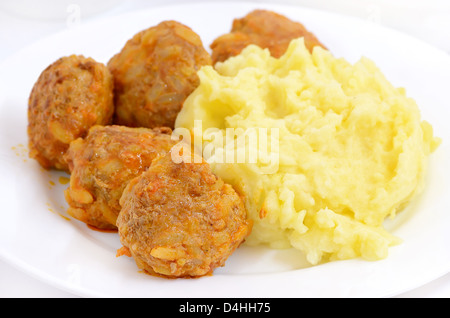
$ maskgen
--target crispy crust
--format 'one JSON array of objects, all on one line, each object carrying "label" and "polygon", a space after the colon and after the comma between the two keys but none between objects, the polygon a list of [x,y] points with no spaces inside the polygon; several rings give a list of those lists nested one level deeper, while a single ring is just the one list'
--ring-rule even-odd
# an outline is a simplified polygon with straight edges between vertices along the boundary
[{"label": "crispy crust", "polygon": [[100,229],[116,229],[116,220],[121,208],[119,202],[123,190],[129,181],[144,171],[150,166],[153,159],[168,152],[175,143],[170,136],[171,129],[165,128],[154,129],[134,128],[111,125],[112,126],[96,126],[92,127],[87,137],[78,139],[71,143],[70,147],[65,156],[71,172],[70,186],[65,192],[65,198],[69,205],[68,213],[74,217],[87,224]]},{"label": "crispy crust", "polygon": [[200,37],[188,27],[176,21],[165,21],[155,26],[140,32],[127,42],[123,49],[109,61],[108,66],[114,77],[115,85],[115,98],[116,112],[114,118],[114,123],[120,125],[151,128],[163,126],[174,128],[174,123],[177,115],[180,110],[185,99],[200,83],[196,72],[204,65],[211,65],[211,59],[209,53],[204,49]]},{"label": "crispy crust", "polygon": [[224,61],[230,57],[238,55],[245,47],[251,44],[257,45],[263,48],[268,48],[272,56],[278,58],[284,54],[291,40],[304,36],[306,47],[311,51],[316,46],[325,47],[316,37],[313,33],[309,32],[301,23],[295,22],[280,14],[265,10],[254,10],[242,18],[233,20],[231,32],[223,35],[214,40],[210,47],[212,50],[212,58],[213,64]]},{"label": "crispy crust", "polygon": [[46,169],[54,168],[68,171],[68,167],[63,157],[71,141],[86,135],[90,127],[97,124],[107,124],[111,122],[114,109],[113,102],[113,85],[112,76],[104,64],[97,62],[91,58],[86,58],[82,56],[73,55],[61,58],[49,66],[43,71],[35,84],[29,97],[28,114],[28,130],[30,157],[35,159]]},{"label": "crispy crust", "polygon": [[165,157],[157,158],[148,170],[130,182],[124,192],[120,202],[122,207],[117,223],[122,244],[128,248],[138,267],[150,274],[169,278],[184,277],[198,277],[212,274],[215,268],[223,266],[226,260],[251,232],[251,224],[247,217],[243,201],[230,185],[226,184],[212,173],[209,165],[204,160],[200,163],[174,163],[169,152]]}]

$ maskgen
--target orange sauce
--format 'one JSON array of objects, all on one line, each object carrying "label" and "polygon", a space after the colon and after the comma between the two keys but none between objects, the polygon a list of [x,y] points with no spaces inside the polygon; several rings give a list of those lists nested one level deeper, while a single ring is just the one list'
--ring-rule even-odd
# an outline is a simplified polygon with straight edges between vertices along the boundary
[{"label": "orange sauce", "polygon": [[117,229],[100,229],[91,225],[87,224],[87,227],[92,230],[105,233],[116,233],[117,231]]},{"label": "orange sauce", "polygon": [[52,206],[48,201],[46,204],[49,211],[58,215],[64,219],[70,221],[71,219],[59,212],[54,210],[52,207]]},{"label": "orange sauce", "polygon": [[68,184],[70,181],[70,179],[66,177],[62,176],[60,177],[59,178],[59,183],[63,185]]}]

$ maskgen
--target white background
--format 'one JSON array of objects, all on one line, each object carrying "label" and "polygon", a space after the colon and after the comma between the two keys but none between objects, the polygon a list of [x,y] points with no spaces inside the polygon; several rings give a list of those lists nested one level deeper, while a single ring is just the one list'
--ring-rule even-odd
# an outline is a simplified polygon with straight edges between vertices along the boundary
[{"label": "white background", "polygon": [[[151,7],[186,2],[181,0],[127,1],[60,0],[56,1],[48,0],[18,0],[12,1],[0,0],[0,63],[6,58],[35,41],[54,33],[62,31],[76,24],[88,22],[98,18]],[[450,54],[450,1],[445,0],[298,0],[284,0],[275,2],[299,5],[356,17],[367,20],[405,32],[433,45]],[[23,273],[9,264],[0,260],[0,297],[51,297],[56,298],[77,297],[67,292],[57,289]],[[444,298],[450,297],[450,274],[446,275],[419,288],[400,295],[397,297]],[[254,2],[267,2],[259,0]]]}]

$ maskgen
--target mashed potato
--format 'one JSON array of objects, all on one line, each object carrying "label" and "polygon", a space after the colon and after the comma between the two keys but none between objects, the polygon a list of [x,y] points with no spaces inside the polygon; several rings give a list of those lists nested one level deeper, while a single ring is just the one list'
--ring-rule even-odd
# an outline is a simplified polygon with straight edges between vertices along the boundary
[{"label": "mashed potato", "polygon": [[[388,232],[383,225],[387,216],[393,217],[422,190],[428,155],[437,147],[439,140],[433,136],[432,126],[421,119],[419,110],[414,100],[406,96],[404,89],[393,87],[370,59],[363,58],[353,65],[343,59],[335,58],[330,52],[316,47],[312,54],[306,48],[302,38],[293,41],[284,55],[278,59],[271,57],[269,51],[250,45],[241,54],[213,67],[207,66],[199,70],[200,85],[187,99],[176,121],[177,129],[188,129],[216,174],[232,185],[244,196],[249,216],[254,221],[252,233],[245,244],[267,244],[274,248],[294,247],[304,252],[309,262],[314,265],[324,261],[361,257],[368,260],[378,260],[387,257],[389,247],[399,243],[400,239]],[[257,159],[231,162],[224,153],[246,147],[246,154],[256,150]],[[246,143],[237,143],[238,136],[246,135]],[[227,134],[231,128],[238,132],[231,139]],[[271,163],[272,169],[266,169],[268,158],[275,159]],[[263,147],[261,141],[267,136],[269,146]],[[252,128],[259,140],[249,138]],[[263,134],[261,128],[271,129],[271,133]]]}]

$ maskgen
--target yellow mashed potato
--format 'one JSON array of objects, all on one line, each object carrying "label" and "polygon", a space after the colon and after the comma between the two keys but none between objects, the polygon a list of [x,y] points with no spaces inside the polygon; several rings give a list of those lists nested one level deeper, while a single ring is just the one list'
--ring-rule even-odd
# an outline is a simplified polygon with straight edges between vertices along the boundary
[{"label": "yellow mashed potato", "polygon": [[[244,196],[249,215],[254,223],[252,232],[245,244],[267,244],[274,248],[296,248],[303,251],[311,264],[334,260],[361,257],[368,260],[378,260],[387,257],[389,247],[399,243],[400,239],[388,232],[383,225],[388,216],[393,217],[422,190],[428,155],[439,145],[439,139],[434,137],[431,125],[421,119],[420,112],[414,100],[406,96],[404,89],[393,87],[371,60],[364,58],[353,64],[334,56],[328,51],[316,47],[312,54],[305,48],[303,39],[293,40],[284,56],[278,59],[271,57],[269,51],[250,45],[241,54],[213,67],[207,66],[199,70],[200,85],[187,99],[176,121],[176,128],[189,130],[216,174],[234,186]],[[217,136],[226,136],[227,129],[240,129],[247,131],[254,129],[261,140],[263,136],[258,128],[276,128],[276,132],[268,136],[270,147],[263,147],[249,137],[246,144],[238,144],[235,137],[221,142]],[[234,162],[219,160],[227,150],[235,150],[239,147],[259,151],[257,160]],[[275,159],[271,166],[277,168],[267,170],[268,158]]]}]

